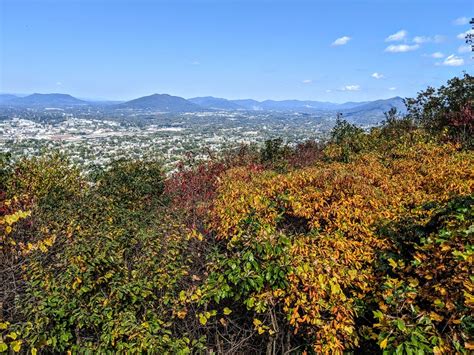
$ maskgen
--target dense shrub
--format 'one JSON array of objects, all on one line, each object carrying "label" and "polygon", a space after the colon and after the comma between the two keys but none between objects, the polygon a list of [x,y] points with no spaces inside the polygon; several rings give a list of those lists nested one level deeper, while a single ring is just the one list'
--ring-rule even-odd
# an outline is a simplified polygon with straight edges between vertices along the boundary
[{"label": "dense shrub", "polygon": [[212,214],[214,218],[212,225],[218,237],[228,240],[225,251],[213,260],[209,282],[213,287],[214,301],[228,298],[244,303],[248,309],[259,314],[276,313],[276,317],[267,317],[267,323],[256,317],[260,328],[274,342],[284,334],[277,331],[291,326],[293,331],[305,334],[308,344],[316,351],[357,349],[360,339],[356,325],[359,316],[368,311],[367,304],[373,296],[378,281],[374,272],[374,261],[378,252],[388,247],[389,241],[376,233],[376,224],[389,220],[395,220],[413,212],[413,207],[433,200],[444,201],[459,194],[472,193],[473,176],[471,167],[474,162],[471,153],[457,153],[452,146],[418,145],[409,147],[400,146],[392,158],[378,157],[376,152],[363,154],[350,163],[330,163],[281,175],[273,172],[265,172],[255,175],[243,169],[230,170],[219,188],[220,193]]},{"label": "dense shrub", "polygon": [[393,246],[381,256],[380,270],[384,276],[377,293],[379,309],[373,311],[376,322],[368,332],[377,336],[382,348],[389,352],[406,353],[422,351],[440,353],[466,353],[470,350],[474,350],[474,344],[470,343],[474,330],[473,308],[474,303],[472,271],[474,266],[474,199],[472,195],[467,197],[454,198],[445,203],[419,206],[426,211],[420,214],[383,227],[380,234],[388,237]]},{"label": "dense shrub", "polygon": [[96,172],[94,181],[87,183],[70,163],[58,154],[21,161],[15,165],[9,181],[9,199],[5,200],[7,194],[2,195],[3,206],[0,227],[2,234],[0,255],[3,267],[0,273],[2,282],[1,291],[0,350],[28,348],[32,351],[61,352],[68,350],[80,351],[137,351],[151,348],[165,352],[189,351],[203,346],[200,338],[187,336],[190,323],[179,327],[179,293],[190,284],[189,271],[191,256],[188,249],[194,238],[179,221],[159,208],[150,209],[150,201],[162,199],[162,171],[160,165],[134,161],[120,161],[104,171]]},{"label": "dense shrub", "polygon": [[140,209],[147,205],[151,204],[161,197],[164,188],[162,163],[155,161],[145,161],[137,160],[131,161],[123,159],[111,162],[106,169],[100,169],[92,174],[95,185],[98,193],[109,198],[116,204],[123,207],[131,209],[137,208]]},{"label": "dense shrub", "polygon": [[54,153],[15,162],[5,155],[0,160],[0,352],[83,353],[98,352],[229,353],[468,353],[473,350],[473,219],[474,155],[468,138],[472,109],[465,106],[469,75],[412,101],[407,118],[390,111],[384,124],[367,132],[339,119],[326,145],[310,141],[292,147],[281,140],[268,140],[261,149],[248,145],[202,162],[191,159],[166,178],[158,161],[120,160],[86,175],[62,155]]}]

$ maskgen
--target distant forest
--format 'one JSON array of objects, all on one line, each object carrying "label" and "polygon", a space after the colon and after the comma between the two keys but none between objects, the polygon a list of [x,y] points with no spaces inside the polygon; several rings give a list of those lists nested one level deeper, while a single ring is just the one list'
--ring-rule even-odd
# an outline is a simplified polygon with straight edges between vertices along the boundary
[{"label": "distant forest", "polygon": [[204,161],[184,160],[173,174],[166,176],[159,156],[154,160],[119,160],[86,173],[59,152],[49,152],[37,157],[17,159],[4,153],[0,159],[0,353],[190,353],[291,354],[295,353],[420,354],[472,353],[474,349],[474,195],[474,158],[473,77],[465,73],[438,88],[430,87],[405,101],[407,112],[387,111],[382,125],[366,130],[339,118],[327,142],[306,141],[291,147],[281,139],[267,140],[262,147],[242,146]]}]

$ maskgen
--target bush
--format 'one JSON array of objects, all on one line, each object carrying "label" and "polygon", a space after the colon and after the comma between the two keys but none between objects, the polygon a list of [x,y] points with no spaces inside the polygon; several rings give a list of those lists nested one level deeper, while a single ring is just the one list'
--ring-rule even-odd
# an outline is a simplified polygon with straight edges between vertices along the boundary
[{"label": "bush", "polygon": [[381,256],[381,271],[388,274],[380,285],[379,296],[379,309],[373,312],[376,320],[372,333],[376,335],[382,348],[389,352],[406,353],[423,350],[428,352],[443,353],[467,353],[474,348],[470,342],[474,329],[474,320],[472,314],[474,304],[472,272],[474,261],[474,246],[472,242],[474,234],[474,198],[469,196],[452,199],[439,207],[431,205],[419,207],[429,211],[427,221],[416,216],[387,226],[381,230],[381,234],[390,238],[393,248]]},{"label": "bush", "polygon": [[155,161],[128,160],[123,159],[111,162],[109,166],[93,173],[93,180],[96,185],[97,192],[101,195],[105,196],[118,205],[124,208],[133,209],[141,209],[145,206],[151,205],[160,199],[164,188],[164,175],[161,162]]},{"label": "bush", "polygon": [[357,155],[350,163],[321,163],[314,167],[281,174],[266,171],[256,175],[241,168],[230,170],[222,181],[213,212],[212,228],[218,238],[226,241],[226,247],[208,261],[209,275],[206,291],[218,303],[231,299],[234,304],[244,304],[255,318],[255,330],[267,337],[272,347],[282,343],[286,332],[296,332],[304,342],[291,345],[313,348],[316,352],[353,350],[357,349],[362,337],[358,330],[362,324],[359,317],[371,312],[371,303],[379,283],[374,264],[377,254],[390,245],[387,238],[376,233],[376,225],[387,220],[395,220],[411,213],[413,207],[433,200],[444,201],[458,194],[469,194],[472,190],[472,175],[468,167],[473,163],[470,153],[456,153],[455,147],[419,144],[407,147],[402,145],[389,157],[372,152]]}]

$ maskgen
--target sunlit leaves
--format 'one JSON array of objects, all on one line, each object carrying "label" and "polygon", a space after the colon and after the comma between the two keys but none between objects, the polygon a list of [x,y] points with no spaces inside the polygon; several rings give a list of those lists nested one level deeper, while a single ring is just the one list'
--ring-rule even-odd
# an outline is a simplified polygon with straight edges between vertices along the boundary
[{"label": "sunlit leaves", "polygon": [[[391,241],[377,232],[377,226],[391,220],[397,220],[408,214],[429,216],[431,212],[412,208],[433,200],[444,201],[453,196],[471,193],[473,184],[473,156],[468,152],[456,152],[455,147],[430,144],[419,144],[410,146],[401,145],[391,152],[391,156],[375,151],[358,155],[349,163],[320,163],[315,167],[282,174],[267,172],[255,174],[240,168],[229,171],[221,182],[213,211],[211,225],[218,237],[228,240],[226,257],[220,262],[220,269],[207,280],[223,291],[223,297],[244,297],[244,305],[260,314],[270,308],[267,289],[275,286],[267,261],[271,254],[277,261],[280,236],[285,237],[284,255],[289,254],[289,261],[278,276],[282,293],[271,301],[283,306],[284,316],[296,332],[302,332],[313,339],[313,348],[319,352],[357,348],[360,340],[356,327],[357,316],[364,309],[363,302],[370,299],[377,290],[378,282],[374,268],[377,255],[391,246]],[[414,301],[419,280],[410,278],[405,300]],[[406,267],[404,261],[389,258],[388,263],[395,272]],[[239,253],[242,249],[254,251],[258,257],[258,265],[253,266],[246,253]],[[398,320],[392,325],[402,333],[407,327],[403,320]],[[389,338],[380,339],[381,346],[388,347]],[[226,283],[214,282],[223,276]],[[258,283],[258,274],[262,275],[263,283]],[[266,255],[266,245],[273,247]]]}]

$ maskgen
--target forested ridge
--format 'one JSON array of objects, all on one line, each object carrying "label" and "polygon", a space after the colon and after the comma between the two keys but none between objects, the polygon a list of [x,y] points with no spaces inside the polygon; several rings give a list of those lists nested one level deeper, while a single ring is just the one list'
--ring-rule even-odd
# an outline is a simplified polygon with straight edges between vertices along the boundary
[{"label": "forested ridge", "polygon": [[407,115],[401,116],[394,110],[387,112],[384,124],[366,131],[339,118],[327,143],[308,141],[293,147],[278,139],[268,140],[263,147],[244,146],[203,161],[185,160],[172,175],[165,175],[160,160],[117,160],[106,167],[83,172],[58,151],[18,160],[4,154],[0,161],[0,353],[211,353],[255,353],[278,354],[303,353],[469,354],[474,350],[474,245],[474,158],[473,77],[467,74],[439,88],[429,88],[406,101]]}]

